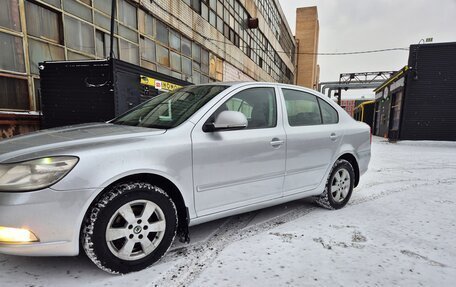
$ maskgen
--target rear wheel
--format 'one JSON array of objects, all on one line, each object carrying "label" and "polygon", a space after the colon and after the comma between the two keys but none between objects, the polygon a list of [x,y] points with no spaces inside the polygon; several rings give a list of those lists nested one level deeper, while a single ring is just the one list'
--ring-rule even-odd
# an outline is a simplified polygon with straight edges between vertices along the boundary
[{"label": "rear wheel", "polygon": [[115,186],[93,205],[86,219],[82,234],[84,250],[90,259],[100,268],[111,273],[127,273],[140,270],[150,266],[164,255],[171,245],[175,237],[177,228],[177,212],[174,203],[162,189],[149,183],[135,182]]},{"label": "rear wheel", "polygon": [[348,161],[342,159],[336,161],[331,171],[329,176],[325,187],[325,191],[317,198],[316,203],[321,206],[328,209],[339,209],[345,206],[348,202],[351,196],[354,187],[354,183],[355,175],[354,170],[352,166]]}]

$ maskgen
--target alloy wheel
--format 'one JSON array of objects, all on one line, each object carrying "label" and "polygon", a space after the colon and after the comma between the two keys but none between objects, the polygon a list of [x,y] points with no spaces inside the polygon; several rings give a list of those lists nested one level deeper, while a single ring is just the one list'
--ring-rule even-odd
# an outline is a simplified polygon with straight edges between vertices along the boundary
[{"label": "alloy wheel", "polygon": [[113,255],[121,259],[130,261],[140,259],[146,257],[154,251],[163,239],[166,228],[166,222],[164,214],[161,208],[153,202],[148,200],[136,200],[125,204],[118,209],[112,216],[109,221],[106,230],[106,242]]}]

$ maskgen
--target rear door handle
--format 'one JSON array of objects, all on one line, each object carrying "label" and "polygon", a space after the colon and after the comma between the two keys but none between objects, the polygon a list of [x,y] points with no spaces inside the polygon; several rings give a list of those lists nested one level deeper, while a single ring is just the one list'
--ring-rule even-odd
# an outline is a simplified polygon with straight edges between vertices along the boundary
[{"label": "rear door handle", "polygon": [[331,133],[330,138],[332,141],[336,141],[338,136],[337,135],[336,133]]},{"label": "rear door handle", "polygon": [[284,142],[285,141],[278,139],[280,138],[273,138],[270,143],[271,145],[272,146],[276,148],[276,147],[280,147]]}]

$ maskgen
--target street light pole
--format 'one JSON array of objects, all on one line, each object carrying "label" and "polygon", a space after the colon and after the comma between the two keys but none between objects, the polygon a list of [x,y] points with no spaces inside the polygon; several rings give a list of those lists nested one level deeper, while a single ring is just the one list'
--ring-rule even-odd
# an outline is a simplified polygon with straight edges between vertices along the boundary
[{"label": "street light pole", "polygon": [[114,58],[114,36],[115,18],[116,10],[116,4],[117,0],[112,0],[111,18],[110,37],[110,49],[109,58],[112,59]]}]

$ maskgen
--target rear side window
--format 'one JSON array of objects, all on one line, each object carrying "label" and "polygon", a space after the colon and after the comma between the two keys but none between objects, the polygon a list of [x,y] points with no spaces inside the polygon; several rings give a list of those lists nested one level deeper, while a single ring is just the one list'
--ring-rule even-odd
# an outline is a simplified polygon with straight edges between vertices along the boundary
[{"label": "rear side window", "polygon": [[316,96],[310,94],[305,92],[295,90],[287,89],[282,89],[285,100],[288,117],[288,121],[290,126],[301,126],[318,125],[322,124],[322,119],[318,102]]},{"label": "rear side window", "polygon": [[322,116],[323,124],[334,124],[338,123],[338,114],[336,110],[330,105],[325,101],[321,99],[318,99],[318,100],[320,107]]}]

